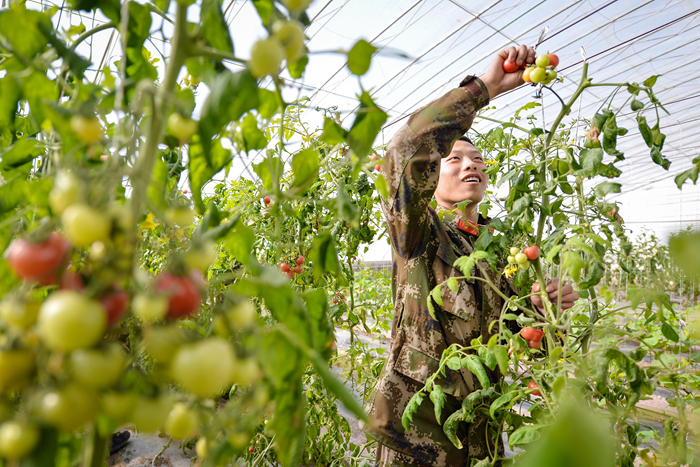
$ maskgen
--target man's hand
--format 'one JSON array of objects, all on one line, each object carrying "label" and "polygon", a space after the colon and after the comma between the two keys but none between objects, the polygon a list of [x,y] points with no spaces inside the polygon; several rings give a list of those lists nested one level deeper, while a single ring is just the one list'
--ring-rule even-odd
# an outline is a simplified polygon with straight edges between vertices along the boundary
[{"label": "man's hand", "polygon": [[[561,309],[565,310],[573,307],[575,301],[579,299],[578,293],[574,291],[572,285],[564,283],[561,288]],[[556,306],[558,294],[558,277],[548,282],[546,289],[550,301]],[[544,314],[544,306],[543,301],[540,295],[533,295],[531,298],[532,303]],[[539,282],[535,282],[530,290],[532,294],[540,292],[540,286]]]},{"label": "man's hand", "polygon": [[503,69],[503,63],[506,59],[519,65],[528,64],[534,63],[536,56],[535,50],[531,47],[521,45],[517,48],[512,46],[502,50],[496,55],[490,64],[485,74],[479,77],[486,86],[491,99],[502,93],[514,88],[524,83],[522,78],[523,70],[518,70],[511,73],[506,73]]}]

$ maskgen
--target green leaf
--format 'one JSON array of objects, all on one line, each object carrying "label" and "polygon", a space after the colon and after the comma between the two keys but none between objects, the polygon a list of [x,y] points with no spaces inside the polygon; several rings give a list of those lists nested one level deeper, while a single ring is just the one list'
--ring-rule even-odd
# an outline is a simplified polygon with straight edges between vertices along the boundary
[{"label": "green leaf", "polygon": [[221,0],[202,0],[200,12],[201,29],[201,33],[205,41],[212,47],[219,50],[233,54],[234,52],[234,45],[226,22],[221,7]]},{"label": "green leaf", "polygon": [[31,59],[44,49],[47,45],[47,41],[44,35],[40,33],[39,25],[43,25],[51,30],[52,26],[50,18],[45,14],[35,10],[28,10],[24,3],[16,2],[10,3],[10,8],[0,11],[0,30],[2,34],[12,47],[13,50],[29,59]]},{"label": "green leaf", "polygon": [[700,165],[697,165],[686,171],[681,173],[674,178],[674,180],[678,188],[681,189],[686,180],[690,179],[693,183],[695,185],[697,181],[700,170]]},{"label": "green leaf", "polygon": [[563,245],[564,244],[558,244],[560,245],[556,245],[550,249],[546,256],[546,261],[550,264],[558,252],[562,249]]},{"label": "green leaf", "polygon": [[287,68],[291,77],[295,79],[299,79],[302,77],[306,67],[309,61],[308,56],[304,55],[293,63],[287,64]]},{"label": "green leaf", "polygon": [[243,149],[247,152],[254,150],[264,149],[267,145],[268,141],[265,135],[258,127],[256,118],[251,114],[247,114],[241,123],[241,129],[243,140]]},{"label": "green leaf", "polygon": [[160,210],[165,211],[168,207],[165,196],[169,191],[169,172],[167,164],[160,157],[155,160],[152,170],[150,182],[146,194],[149,201],[153,206]]},{"label": "green leaf", "polygon": [[631,103],[631,107],[632,111],[638,111],[644,108],[644,104],[636,99],[633,99]]},{"label": "green leaf", "polygon": [[451,291],[456,293],[458,290],[458,283],[456,278],[454,277],[450,277],[446,282],[448,287]]},{"label": "green leaf", "polygon": [[436,302],[435,303],[442,307],[444,304],[442,299],[440,286],[437,286],[432,290],[431,295],[432,299]]},{"label": "green leaf", "polygon": [[27,176],[29,174],[31,167],[30,163],[37,157],[45,152],[45,144],[32,138],[26,138],[17,141],[6,150],[0,153],[0,171],[5,179],[11,178],[17,169],[24,168]]},{"label": "green leaf", "polygon": [[669,340],[676,343],[679,342],[679,337],[678,333],[671,325],[666,322],[664,322],[661,327],[661,331],[664,336],[665,337]]},{"label": "green leaf", "polygon": [[580,155],[580,161],[582,168],[583,173],[588,177],[592,177],[596,175],[599,167],[603,159],[603,150],[599,148],[593,149],[587,149],[581,150]]},{"label": "green leaf", "polygon": [[348,61],[347,63],[348,67],[352,73],[358,76],[364,75],[370,67],[372,56],[377,49],[365,40],[362,39],[357,42],[348,53]]},{"label": "green leaf", "polygon": [[4,77],[0,78],[0,128],[7,128],[10,130],[14,130],[15,117],[17,110],[21,94],[21,91],[19,83],[13,75],[7,74]]},{"label": "green leaf", "polygon": [[244,265],[248,265],[255,260],[254,252],[255,234],[253,230],[241,223],[239,223],[227,236],[223,244],[225,250],[238,261]]},{"label": "green leaf", "polygon": [[513,203],[513,207],[510,213],[510,216],[514,217],[520,214],[526,210],[532,203],[532,199],[529,194],[525,193]]},{"label": "green leaf", "polygon": [[491,383],[481,361],[477,356],[473,355],[467,355],[464,360],[466,361],[466,365],[467,369],[475,375],[484,389],[488,389]]},{"label": "green leaf", "polygon": [[232,154],[230,150],[223,148],[219,139],[217,139],[210,143],[209,157],[205,157],[205,153],[206,149],[200,144],[194,143],[190,145],[189,158],[188,164],[189,168],[190,184],[196,207],[199,213],[204,213],[205,207],[201,195],[201,191],[205,184],[215,175],[225,168],[232,161]]},{"label": "green leaf", "polygon": [[653,75],[645,80],[643,83],[644,86],[649,87],[653,87],[656,82],[657,78],[661,75]]},{"label": "green leaf", "polygon": [[468,278],[471,277],[471,273],[479,259],[484,259],[488,257],[489,253],[481,250],[477,250],[468,256],[462,256],[457,259],[452,265],[463,273],[462,274]]},{"label": "green leaf", "polygon": [[524,426],[517,429],[508,437],[508,441],[511,446],[517,445],[528,444],[533,442],[540,438],[540,431],[538,426]]},{"label": "green leaf", "polygon": [[435,417],[439,424],[441,423],[441,414],[446,400],[446,396],[439,384],[434,384],[431,392],[430,393],[430,399],[434,405]]},{"label": "green leaf", "polygon": [[409,430],[409,423],[413,423],[413,415],[417,410],[424,398],[424,394],[419,391],[413,395],[406,407],[402,415],[402,424],[405,430]]},{"label": "green leaf", "polygon": [[585,289],[596,286],[601,281],[605,274],[605,270],[601,262],[596,261],[588,268],[588,272],[585,278],[580,282],[579,286],[581,289]]},{"label": "green leaf", "polygon": [[259,176],[265,190],[270,191],[274,188],[279,181],[284,169],[284,164],[278,156],[272,155],[268,155],[264,160],[257,164],[253,164],[253,171]]},{"label": "green leaf", "polygon": [[259,102],[258,111],[260,115],[263,119],[268,119],[277,113],[280,108],[280,104],[278,95],[274,92],[266,89],[260,88],[258,90],[259,98]]},{"label": "green leaf", "polygon": [[63,60],[65,64],[77,78],[82,79],[84,75],[84,71],[93,63],[81,57],[72,50],[67,48],[65,45],[55,34],[52,28],[41,22],[36,25],[46,39],[53,47],[56,52]]},{"label": "green leaf", "polygon": [[313,264],[313,272],[315,277],[319,278],[328,271],[337,277],[340,273],[340,265],[334,240],[330,232],[324,232],[314,238],[309,254],[309,258]]},{"label": "green leaf", "polygon": [[562,267],[568,270],[569,274],[575,282],[579,282],[581,269],[584,267],[584,263],[579,253],[571,251],[568,251],[563,254],[562,263]]},{"label": "green leaf", "polygon": [[253,3],[257,12],[261,19],[264,26],[268,25],[272,17],[273,7],[273,0],[253,0]]},{"label": "green leaf", "polygon": [[285,467],[295,467],[299,465],[304,448],[306,427],[305,420],[306,409],[304,396],[301,385],[301,378],[283,391],[278,392],[275,402],[275,409],[270,428],[275,432],[275,451],[280,462]]},{"label": "green leaf", "polygon": [[437,320],[434,307],[433,302],[432,300],[428,300],[427,304],[429,313],[431,317],[435,320]]},{"label": "green leaf", "polygon": [[509,404],[519,393],[515,391],[513,392],[509,392],[501,396],[494,401],[491,405],[489,411],[491,417],[494,418],[495,416],[495,411],[504,406]]},{"label": "green leaf", "polygon": [[360,97],[360,106],[357,111],[355,120],[350,130],[347,135],[347,141],[350,147],[359,158],[363,158],[369,154],[371,150],[372,144],[388,117],[374,102],[368,92],[364,91]]},{"label": "green leaf", "polygon": [[293,155],[292,168],[294,175],[294,180],[291,187],[298,187],[302,188],[307,187],[318,180],[320,157],[318,151],[314,149],[305,149]]},{"label": "green leaf", "polygon": [[493,350],[496,357],[499,369],[502,375],[506,375],[508,370],[508,366],[509,360],[508,351],[507,347],[498,345]]},{"label": "green leaf", "polygon": [[17,176],[6,183],[0,186],[0,215],[13,210],[23,202],[27,193],[28,186],[23,177]]},{"label": "green leaf", "polygon": [[331,145],[339,144],[344,142],[347,135],[347,132],[338,124],[332,119],[326,117],[324,120],[323,132],[319,139]]},{"label": "green leaf", "polygon": [[602,198],[611,193],[621,193],[621,184],[614,182],[603,182],[595,187],[594,191],[597,197]]},{"label": "green leaf", "polygon": [[474,248],[480,250],[486,250],[488,246],[492,243],[493,239],[493,235],[491,233],[488,228],[482,228],[478,238],[474,244]]},{"label": "green leaf", "polygon": [[328,298],[324,290],[320,288],[303,293],[302,295],[307,307],[308,314],[311,321],[315,345],[315,349],[323,358],[327,363],[333,353],[332,346],[335,340],[334,329],[328,318]]},{"label": "green leaf", "polygon": [[446,435],[451,442],[459,449],[463,448],[461,441],[457,435],[457,431],[459,424],[463,418],[463,409],[460,409],[450,415],[445,422],[443,426],[443,430]]},{"label": "green leaf", "polygon": [[700,274],[700,261],[697,260],[700,258],[700,233],[690,233],[684,232],[670,237],[669,242],[669,249],[675,263],[688,275],[696,276]]},{"label": "green leaf", "polygon": [[637,116],[638,127],[642,135],[645,142],[650,149],[653,145],[653,141],[650,127],[647,125],[646,117],[642,116]]}]

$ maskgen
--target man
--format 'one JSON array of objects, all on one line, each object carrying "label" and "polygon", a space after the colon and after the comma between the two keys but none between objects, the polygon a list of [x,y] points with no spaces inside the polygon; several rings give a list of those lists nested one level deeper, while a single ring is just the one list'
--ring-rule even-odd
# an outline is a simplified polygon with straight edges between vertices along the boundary
[{"label": "man", "polygon": [[[378,458],[380,466],[469,466],[472,459],[482,459],[500,452],[499,446],[493,446],[493,434],[488,433],[488,420],[480,415],[470,424],[462,422],[457,433],[465,447],[459,450],[449,441],[435,417],[432,403],[426,397],[414,416],[408,430],[403,429],[401,418],[408,402],[437,368],[443,351],[453,343],[469,345],[471,339],[483,336],[484,343],[498,330],[497,325],[489,332],[489,325],[501,315],[502,298],[482,281],[459,280],[457,292],[442,286],[443,307],[435,306],[436,320],[431,317],[427,306],[430,290],[453,276],[463,276],[451,266],[457,258],[472,253],[479,222],[477,206],[483,199],[488,179],[483,157],[464,135],[472,123],[477,110],[487,105],[490,99],[523,83],[521,71],[506,74],[501,66],[506,58],[519,64],[534,62],[536,52],[530,47],[507,48],[496,55],[485,74],[480,77],[469,76],[455,89],[414,114],[389,143],[382,173],[389,183],[389,195],[382,205],[393,247],[393,286],[395,309],[390,355],[379,379],[370,410],[370,422],[364,427],[368,434],[379,442]],[[450,372],[439,383],[447,397],[441,421],[458,409],[466,396],[480,387],[477,379],[466,369]],[[578,296],[569,285],[562,287],[562,308],[570,308]],[[504,279],[485,266],[475,274],[487,274],[496,286],[505,289]],[[556,281],[546,287],[551,300],[557,300]],[[471,200],[464,210],[454,210],[456,203]],[[497,369],[488,375],[494,383],[501,379]],[[539,296],[532,300],[539,308],[543,305]],[[437,209],[428,206],[434,196]]]}]

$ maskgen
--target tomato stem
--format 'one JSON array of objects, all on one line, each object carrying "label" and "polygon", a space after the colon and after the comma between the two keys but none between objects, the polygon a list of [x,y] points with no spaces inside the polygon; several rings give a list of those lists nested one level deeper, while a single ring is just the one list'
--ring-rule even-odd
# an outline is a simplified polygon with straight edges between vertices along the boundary
[{"label": "tomato stem", "polygon": [[86,467],[102,467],[105,461],[108,445],[108,438],[100,435],[98,428],[94,423],[89,431],[90,432],[89,437],[85,446],[84,456],[84,461],[83,465]]}]

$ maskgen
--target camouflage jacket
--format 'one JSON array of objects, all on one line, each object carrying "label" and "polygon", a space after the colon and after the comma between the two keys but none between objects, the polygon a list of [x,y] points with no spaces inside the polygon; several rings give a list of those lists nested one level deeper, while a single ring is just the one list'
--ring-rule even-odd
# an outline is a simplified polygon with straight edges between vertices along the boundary
[{"label": "camouflage jacket", "polygon": [[[437,369],[443,351],[453,343],[468,345],[472,339],[482,335],[485,343],[490,338],[489,325],[500,316],[502,300],[495,291],[475,280],[459,280],[457,293],[442,285],[443,307],[433,302],[437,319],[431,318],[427,303],[431,289],[453,276],[463,276],[452,265],[456,259],[473,251],[473,242],[477,237],[464,231],[463,226],[450,210],[441,215],[429,205],[437,185],[441,159],[449,154],[455,141],[468,130],[477,111],[489,102],[488,92],[479,78],[469,77],[460,86],[412,115],[387,146],[386,160],[381,170],[389,185],[388,197],[382,204],[393,248],[393,288],[395,304],[391,349],[368,409],[370,421],[365,426],[366,433],[389,448],[411,456],[421,463],[432,465],[469,465],[470,458],[482,459],[489,455],[486,419],[478,418],[471,424],[461,423],[458,433],[465,448],[459,450],[449,441],[435,417],[432,402],[426,397],[415,414],[408,430],[403,429],[401,418],[407,403]],[[481,386],[475,376],[466,369],[455,371],[448,370],[447,377],[440,384],[448,399],[442,412],[442,422],[460,407],[462,399]],[[499,287],[506,289],[505,280],[492,272],[485,261],[481,267]],[[496,383],[500,378],[497,369],[488,375]],[[496,325],[491,333],[499,332]]]}]

